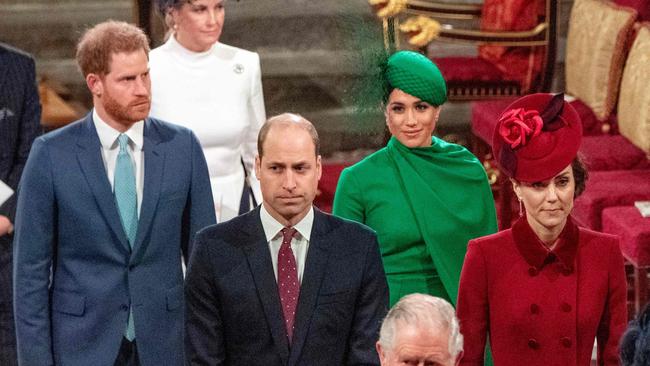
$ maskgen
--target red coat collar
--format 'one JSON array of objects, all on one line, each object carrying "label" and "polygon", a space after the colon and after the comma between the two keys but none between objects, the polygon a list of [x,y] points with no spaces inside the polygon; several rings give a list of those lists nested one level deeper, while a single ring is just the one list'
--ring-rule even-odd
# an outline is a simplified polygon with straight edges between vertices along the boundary
[{"label": "red coat collar", "polygon": [[578,245],[579,237],[579,230],[571,218],[569,217],[565,226],[559,237],[559,242],[553,250],[549,250],[537,236],[532,229],[524,216],[517,220],[513,226],[512,231],[516,247],[528,264],[540,270],[547,264],[554,262],[557,258],[567,272],[573,272]]}]

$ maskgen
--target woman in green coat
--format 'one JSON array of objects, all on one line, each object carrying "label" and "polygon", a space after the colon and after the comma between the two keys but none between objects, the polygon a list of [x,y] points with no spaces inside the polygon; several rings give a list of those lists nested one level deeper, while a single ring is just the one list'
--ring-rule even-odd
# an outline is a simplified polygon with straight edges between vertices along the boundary
[{"label": "woman in green coat", "polygon": [[389,57],[383,70],[385,96],[383,105],[387,126],[392,136],[386,146],[342,172],[335,195],[333,214],[366,224],[377,232],[385,270],[388,279],[391,306],[406,294],[418,292],[445,298],[455,304],[460,274],[468,240],[496,232],[497,227],[494,203],[485,171],[477,158],[464,148],[432,136],[440,113],[440,107],[446,100],[446,84],[439,70],[427,57],[413,51],[400,51]]}]

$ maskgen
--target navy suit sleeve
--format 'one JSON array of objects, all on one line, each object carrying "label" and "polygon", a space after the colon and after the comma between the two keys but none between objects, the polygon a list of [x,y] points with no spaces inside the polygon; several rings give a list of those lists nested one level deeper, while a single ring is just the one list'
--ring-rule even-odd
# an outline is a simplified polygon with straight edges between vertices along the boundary
[{"label": "navy suit sleeve", "polygon": [[25,168],[19,189],[14,244],[14,306],[18,360],[21,366],[45,366],[53,364],[50,313],[49,279],[55,244],[56,210],[50,155],[43,138],[38,138],[35,142]]},{"label": "navy suit sleeve", "polygon": [[376,235],[372,234],[366,255],[365,265],[362,282],[355,306],[355,313],[348,342],[348,355],[346,365],[379,365],[378,355],[375,349],[375,345],[379,337],[379,331],[382,320],[388,309],[389,298],[387,281],[385,276]]},{"label": "navy suit sleeve", "polygon": [[[24,58],[19,65],[19,69],[15,72],[22,74],[23,80],[21,87],[24,88],[21,112],[18,121],[18,141],[12,166],[5,183],[16,190],[32,144],[34,140],[40,133],[40,122],[41,110],[36,82],[34,61],[30,58]],[[1,206],[0,214],[8,217],[12,222],[15,221],[16,195],[14,195]]]},{"label": "navy suit sleeve", "polygon": [[191,254],[193,247],[193,241],[197,232],[206,227],[216,223],[215,209],[214,209],[209,175],[206,161],[199,143],[195,135],[191,132],[191,141],[192,173],[190,189],[190,193],[183,217],[182,248],[186,264]]},{"label": "navy suit sleeve", "polygon": [[214,277],[209,244],[209,240],[204,233],[199,233],[196,238],[195,249],[192,255],[188,269],[185,288],[186,306],[186,327],[185,348],[188,365],[222,365],[225,361],[225,353],[224,336],[222,330],[222,323],[215,286],[213,286]]}]

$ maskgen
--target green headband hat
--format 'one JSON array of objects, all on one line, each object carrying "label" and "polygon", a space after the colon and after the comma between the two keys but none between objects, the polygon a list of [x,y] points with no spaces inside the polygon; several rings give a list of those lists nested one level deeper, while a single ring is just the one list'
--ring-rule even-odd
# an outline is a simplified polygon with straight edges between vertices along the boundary
[{"label": "green headband hat", "polygon": [[417,52],[404,50],[395,53],[389,57],[386,65],[385,74],[389,89],[397,88],[404,92],[414,96],[435,106],[441,106],[447,99],[447,89],[445,81],[438,67],[429,59],[425,56]]}]

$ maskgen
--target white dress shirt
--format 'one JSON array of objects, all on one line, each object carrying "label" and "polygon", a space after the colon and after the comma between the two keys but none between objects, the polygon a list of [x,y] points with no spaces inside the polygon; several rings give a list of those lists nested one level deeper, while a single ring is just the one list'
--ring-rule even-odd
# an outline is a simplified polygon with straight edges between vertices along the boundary
[{"label": "white dress shirt", "polygon": [[[297,234],[292,238],[291,247],[296,260],[298,280],[301,284],[303,276],[313,223],[314,217],[313,206],[304,218],[293,227],[297,230]],[[275,277],[277,282],[278,260],[278,255],[283,239],[281,231],[284,227],[283,225],[273,218],[262,203],[260,211],[260,217],[266,238],[269,245],[274,272]]]},{"label": "white dress shirt", "polygon": [[[121,133],[110,126],[100,118],[96,111],[93,108],[93,120],[101,145],[101,153],[109,182],[114,192],[114,177],[116,162],[119,151],[119,144],[117,140]],[[143,143],[143,135],[144,125],[143,121],[138,121],[132,125],[130,129],[123,133],[129,137],[129,151],[135,170],[138,214],[139,216],[143,194],[144,166],[144,154],[142,153]]]}]

